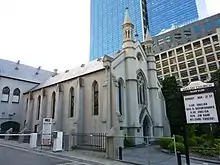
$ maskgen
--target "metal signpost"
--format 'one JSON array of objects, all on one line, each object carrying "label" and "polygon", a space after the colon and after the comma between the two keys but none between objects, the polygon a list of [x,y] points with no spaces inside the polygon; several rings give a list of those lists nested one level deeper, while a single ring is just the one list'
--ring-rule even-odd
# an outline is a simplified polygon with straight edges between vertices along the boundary
[{"label": "metal signpost", "polygon": [[190,164],[189,157],[188,145],[187,124],[200,124],[204,123],[209,124],[214,123],[218,123],[219,121],[216,105],[215,97],[215,87],[214,83],[204,83],[200,81],[194,81],[196,82],[192,82],[187,86],[181,89],[181,90],[183,97],[185,108],[185,118],[186,116],[185,130],[186,130],[184,134],[185,134],[184,138],[186,142],[185,144],[186,154],[186,159],[187,165],[189,165]]},{"label": "metal signpost", "polygon": [[44,118],[43,121],[43,126],[42,135],[41,142],[41,146],[51,146],[52,143],[51,142],[52,138],[51,140],[52,136],[51,138],[52,134],[52,118]]}]

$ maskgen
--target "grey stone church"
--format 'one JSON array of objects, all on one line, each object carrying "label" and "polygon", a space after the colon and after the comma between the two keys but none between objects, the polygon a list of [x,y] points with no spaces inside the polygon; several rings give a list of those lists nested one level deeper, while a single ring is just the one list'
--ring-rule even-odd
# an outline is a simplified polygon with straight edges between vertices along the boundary
[{"label": "grey stone church", "polygon": [[[120,130],[122,134],[136,137],[151,136],[157,137],[166,136],[170,136],[169,122],[166,115],[165,103],[160,84],[157,78],[155,56],[153,52],[153,41],[148,31],[145,41],[141,43],[134,40],[134,26],[129,17],[128,8],[125,14],[125,18],[122,27],[122,32],[123,38],[122,49],[115,54],[110,56],[106,55],[102,58],[90,62],[62,73],[53,74],[47,80],[28,91],[23,94],[23,121],[27,121],[20,127],[25,127],[29,130],[39,132],[42,130],[42,119],[50,116],[53,120],[53,130],[58,130],[62,131],[67,135],[74,133],[104,133],[117,135],[116,130]],[[136,144],[143,142],[144,138],[136,138],[135,141]]]}]

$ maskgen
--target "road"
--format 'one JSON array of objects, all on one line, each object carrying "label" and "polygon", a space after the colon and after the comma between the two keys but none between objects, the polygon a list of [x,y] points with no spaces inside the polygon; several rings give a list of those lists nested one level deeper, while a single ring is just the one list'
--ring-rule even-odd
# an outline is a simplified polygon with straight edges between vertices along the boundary
[{"label": "road", "polygon": [[3,165],[55,165],[59,164],[68,163],[72,161],[65,159],[52,156],[48,156],[40,153],[36,153],[25,150],[18,150],[14,148],[8,147],[0,146],[0,164]]}]

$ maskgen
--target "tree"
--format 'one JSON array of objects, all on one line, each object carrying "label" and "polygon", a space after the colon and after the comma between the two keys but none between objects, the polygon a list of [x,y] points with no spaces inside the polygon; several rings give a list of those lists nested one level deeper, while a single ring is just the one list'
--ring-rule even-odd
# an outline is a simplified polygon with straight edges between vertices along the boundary
[{"label": "tree", "polygon": [[167,115],[170,122],[171,129],[171,133],[174,134],[182,135],[182,129],[181,129],[184,123],[185,118],[184,113],[184,105],[182,96],[180,90],[180,88],[177,83],[175,77],[166,77],[162,82],[162,91],[165,98]]}]

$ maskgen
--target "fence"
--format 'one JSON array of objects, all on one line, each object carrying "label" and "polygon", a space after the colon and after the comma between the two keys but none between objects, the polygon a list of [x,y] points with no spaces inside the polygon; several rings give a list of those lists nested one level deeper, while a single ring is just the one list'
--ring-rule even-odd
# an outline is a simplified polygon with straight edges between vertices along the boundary
[{"label": "fence", "polygon": [[92,150],[101,151],[105,151],[106,149],[105,144],[106,138],[106,134],[104,133],[74,133],[72,134],[73,142],[72,149],[76,148],[83,149]]},{"label": "fence", "polygon": [[18,141],[16,142],[23,143],[30,143],[30,138],[31,134],[23,134],[13,133],[13,132],[9,134],[8,133],[4,134],[0,134],[0,138],[7,140]]},{"label": "fence", "polygon": [[[115,138],[125,143],[123,143],[122,152],[120,156],[120,152],[119,154],[119,158],[121,156],[121,159],[125,161],[139,164],[156,165],[168,165],[177,164],[176,153],[176,146],[175,137],[163,137],[159,138],[153,137],[137,137],[127,136],[123,137],[117,137]],[[162,149],[160,145],[167,145],[167,150]]]}]

